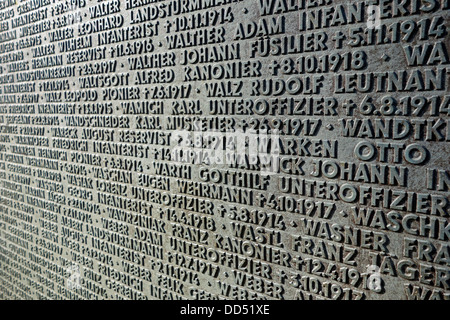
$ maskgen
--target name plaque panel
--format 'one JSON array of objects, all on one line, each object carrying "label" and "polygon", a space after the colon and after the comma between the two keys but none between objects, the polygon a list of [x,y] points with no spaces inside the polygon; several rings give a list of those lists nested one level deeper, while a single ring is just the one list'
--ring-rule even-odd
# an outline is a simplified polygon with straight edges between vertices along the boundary
[{"label": "name plaque panel", "polygon": [[450,153],[449,35],[450,1],[444,0],[4,0],[0,1],[0,299],[110,300],[123,299],[142,300],[219,299],[260,300],[313,300],[450,299],[449,157]]}]

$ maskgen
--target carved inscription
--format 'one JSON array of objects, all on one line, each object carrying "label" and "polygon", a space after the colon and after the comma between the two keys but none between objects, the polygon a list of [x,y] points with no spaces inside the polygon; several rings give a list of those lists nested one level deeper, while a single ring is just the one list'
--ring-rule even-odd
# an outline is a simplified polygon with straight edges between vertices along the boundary
[{"label": "carved inscription", "polygon": [[450,143],[449,49],[450,1],[444,0],[97,0],[1,0],[0,5],[0,299],[124,299],[143,300],[222,299],[377,300],[384,299],[419,300],[450,300]]}]

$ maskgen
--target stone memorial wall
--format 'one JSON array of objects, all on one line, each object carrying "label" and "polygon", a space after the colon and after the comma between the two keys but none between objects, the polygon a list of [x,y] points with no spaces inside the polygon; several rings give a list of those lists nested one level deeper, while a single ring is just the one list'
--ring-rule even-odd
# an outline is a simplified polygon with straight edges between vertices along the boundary
[{"label": "stone memorial wall", "polygon": [[450,109],[449,46],[450,0],[88,0],[0,0],[0,299],[161,299],[311,300],[450,299],[449,201]]}]

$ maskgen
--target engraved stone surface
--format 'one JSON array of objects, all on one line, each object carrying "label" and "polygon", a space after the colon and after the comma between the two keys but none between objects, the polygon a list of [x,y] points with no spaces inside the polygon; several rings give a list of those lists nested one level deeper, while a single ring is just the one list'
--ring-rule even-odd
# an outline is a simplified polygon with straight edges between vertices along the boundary
[{"label": "engraved stone surface", "polygon": [[450,153],[449,36],[449,0],[159,0],[0,0],[0,299],[277,299],[343,299],[450,299],[449,157]]}]

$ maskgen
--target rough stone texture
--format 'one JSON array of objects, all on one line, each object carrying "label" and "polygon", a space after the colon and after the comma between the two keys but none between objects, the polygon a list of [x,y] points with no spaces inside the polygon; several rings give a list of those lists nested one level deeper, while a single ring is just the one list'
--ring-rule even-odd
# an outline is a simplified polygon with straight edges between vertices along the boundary
[{"label": "rough stone texture", "polygon": [[1,0],[0,15],[0,299],[399,299],[449,299],[449,118],[449,1],[443,0],[374,1],[252,0],[153,0],[56,0]]}]

